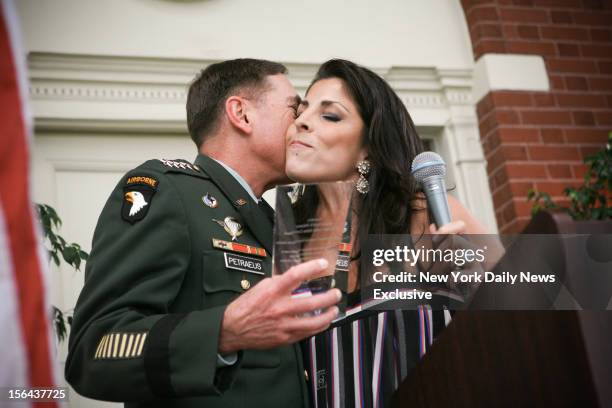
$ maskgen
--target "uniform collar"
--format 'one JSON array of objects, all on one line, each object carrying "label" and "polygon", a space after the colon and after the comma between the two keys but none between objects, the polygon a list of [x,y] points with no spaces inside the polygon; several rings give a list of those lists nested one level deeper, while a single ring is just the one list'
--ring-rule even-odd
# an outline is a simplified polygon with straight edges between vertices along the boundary
[{"label": "uniform collar", "polygon": [[255,202],[259,202],[259,199],[255,195],[252,189],[248,183],[244,179],[241,175],[228,165],[221,161],[211,157],[211,159],[218,163],[226,169],[228,173],[230,173],[234,178],[246,191]]}]

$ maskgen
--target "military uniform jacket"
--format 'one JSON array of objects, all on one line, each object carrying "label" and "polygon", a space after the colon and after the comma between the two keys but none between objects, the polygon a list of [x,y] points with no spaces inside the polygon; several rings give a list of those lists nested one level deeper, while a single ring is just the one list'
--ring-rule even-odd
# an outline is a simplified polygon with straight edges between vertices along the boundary
[{"label": "military uniform jacket", "polygon": [[126,407],[299,407],[307,404],[307,393],[300,351],[296,345],[267,350],[241,350],[236,364],[218,367],[217,352],[221,322],[227,304],[271,273],[272,220],[223,167],[208,157],[199,155],[194,166],[186,161],[150,160],[126,174],[114,189],[101,214],[94,235],[91,254],[86,266],[84,287],[76,305],[69,343],[65,376],[76,391],[90,398],[126,402]]}]

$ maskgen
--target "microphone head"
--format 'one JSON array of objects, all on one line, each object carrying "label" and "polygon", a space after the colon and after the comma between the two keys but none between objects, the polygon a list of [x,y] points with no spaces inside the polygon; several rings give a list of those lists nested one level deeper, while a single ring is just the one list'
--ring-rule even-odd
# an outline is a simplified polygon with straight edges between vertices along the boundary
[{"label": "microphone head", "polygon": [[421,183],[428,178],[434,176],[444,177],[446,174],[446,167],[445,163],[439,154],[431,151],[427,151],[419,154],[415,157],[412,163],[412,169],[411,171],[413,176],[417,182]]}]

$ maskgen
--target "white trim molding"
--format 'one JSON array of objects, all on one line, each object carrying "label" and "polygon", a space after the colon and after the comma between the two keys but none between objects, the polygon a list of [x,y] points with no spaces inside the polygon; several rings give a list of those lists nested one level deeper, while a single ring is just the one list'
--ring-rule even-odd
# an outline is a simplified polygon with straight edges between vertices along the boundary
[{"label": "white trim molding", "polygon": [[[34,112],[36,134],[61,132],[83,134],[186,135],[185,110],[186,92],[189,84],[198,72],[217,60],[196,60],[43,53],[31,53],[29,57],[30,95]],[[432,139],[434,147],[447,159],[449,184],[458,187],[454,192],[491,231],[497,231],[486,171],[486,163],[480,143],[473,91],[472,69],[441,69],[433,67],[370,67],[388,81],[407,107],[422,136]],[[319,65],[287,63],[289,77],[299,92],[303,95]]]},{"label": "white trim molding", "polygon": [[491,91],[502,90],[529,91],[550,91],[550,86],[544,61],[541,56],[535,55],[501,54],[484,54],[478,60],[475,65],[474,76],[474,101],[476,103]]}]

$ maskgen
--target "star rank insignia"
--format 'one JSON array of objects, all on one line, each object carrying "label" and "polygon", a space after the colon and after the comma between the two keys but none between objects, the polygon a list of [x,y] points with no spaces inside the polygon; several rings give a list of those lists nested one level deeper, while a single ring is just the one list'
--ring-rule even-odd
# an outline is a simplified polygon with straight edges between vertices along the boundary
[{"label": "star rank insignia", "polygon": [[154,195],[157,189],[159,183],[157,179],[149,176],[132,176],[126,179],[126,183],[123,188],[123,199],[121,215],[124,220],[132,224],[143,219],[148,212]]},{"label": "star rank insignia", "polygon": [[179,169],[197,171],[195,172],[200,172],[201,170],[198,165],[194,165],[184,161],[173,160],[163,159],[159,159],[160,162],[164,165],[168,167]]}]

